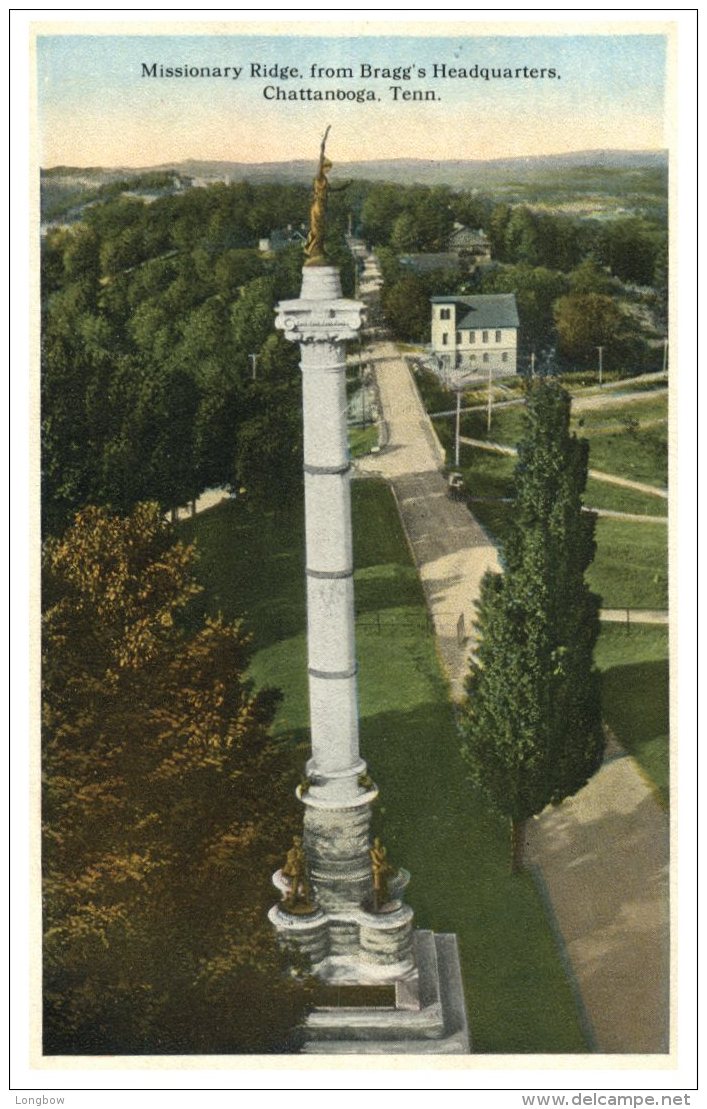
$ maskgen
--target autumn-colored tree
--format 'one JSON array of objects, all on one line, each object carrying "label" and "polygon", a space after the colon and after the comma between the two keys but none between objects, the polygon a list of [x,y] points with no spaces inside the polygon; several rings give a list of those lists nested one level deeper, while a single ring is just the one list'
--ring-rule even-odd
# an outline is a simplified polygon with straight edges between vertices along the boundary
[{"label": "autumn-colored tree", "polygon": [[482,582],[477,624],[479,640],[467,680],[467,696],[460,718],[464,754],[474,779],[497,810],[510,819],[512,833],[512,870],[522,866],[525,821],[551,803],[557,803],[579,790],[600,765],[603,749],[598,671],[592,660],[599,629],[599,598],[590,591],[583,577],[594,556],[594,517],[583,512],[581,497],[587,478],[588,445],[569,432],[570,397],[555,381],[536,381],[528,395],[525,433],[518,447],[512,527],[503,551],[504,573],[486,573]]},{"label": "autumn-colored tree", "polygon": [[239,625],[199,616],[194,548],[176,542],[156,505],[141,504],[126,518],[92,506],[81,511],[63,537],[47,541],[44,553],[43,721],[44,1050],[46,1054],[262,1052],[291,1050],[307,990],[287,978],[265,914],[273,895],[269,880],[295,825],[289,759],[268,735],[278,693],[254,690],[246,676],[249,640]]}]

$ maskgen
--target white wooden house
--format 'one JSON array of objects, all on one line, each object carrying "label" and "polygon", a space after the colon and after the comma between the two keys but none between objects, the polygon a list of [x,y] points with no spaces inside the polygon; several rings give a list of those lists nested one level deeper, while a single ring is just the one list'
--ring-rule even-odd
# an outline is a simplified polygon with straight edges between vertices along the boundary
[{"label": "white wooden house", "polygon": [[468,372],[483,375],[491,371],[494,376],[514,375],[517,371],[517,338],[519,323],[515,295],[511,293],[464,297],[450,296],[432,296],[431,349],[446,369],[462,369]]}]

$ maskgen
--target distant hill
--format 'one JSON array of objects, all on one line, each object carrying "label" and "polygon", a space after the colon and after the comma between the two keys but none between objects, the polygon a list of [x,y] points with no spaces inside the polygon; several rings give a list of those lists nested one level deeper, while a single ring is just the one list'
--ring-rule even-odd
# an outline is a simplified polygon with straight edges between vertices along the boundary
[{"label": "distant hill", "polygon": [[[494,183],[511,178],[518,181],[541,174],[558,173],[589,168],[612,170],[662,169],[668,166],[668,151],[589,150],[562,154],[488,160],[454,160],[394,159],[335,163],[337,176],[355,179],[427,184],[445,184],[455,187],[470,187]],[[236,181],[306,183],[312,179],[314,159],[261,163],[189,160],[146,167],[107,167],[103,168],[55,167],[42,173],[51,176],[91,178],[99,182],[156,171],[172,171],[187,177]]]}]

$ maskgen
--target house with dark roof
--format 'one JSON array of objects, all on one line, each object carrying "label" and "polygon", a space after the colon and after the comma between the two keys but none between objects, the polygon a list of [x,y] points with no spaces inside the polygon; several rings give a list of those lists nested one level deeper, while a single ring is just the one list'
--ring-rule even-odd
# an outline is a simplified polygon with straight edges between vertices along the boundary
[{"label": "house with dark roof", "polygon": [[276,229],[270,232],[270,236],[259,240],[258,248],[261,253],[278,252],[285,249],[290,246],[296,245],[300,246],[304,244],[306,240],[307,234],[305,226],[301,224],[301,228],[294,228],[289,224],[286,228]]},{"label": "house with dark roof", "polygon": [[517,338],[519,322],[515,295],[511,293],[464,297],[450,296],[432,296],[431,348],[443,367],[463,369],[468,372],[491,373],[495,376],[512,375],[517,372]]},{"label": "house with dark roof", "polygon": [[490,243],[487,235],[483,229],[471,229],[456,221],[448,240],[448,250],[457,253],[462,257],[471,255],[490,260]]}]

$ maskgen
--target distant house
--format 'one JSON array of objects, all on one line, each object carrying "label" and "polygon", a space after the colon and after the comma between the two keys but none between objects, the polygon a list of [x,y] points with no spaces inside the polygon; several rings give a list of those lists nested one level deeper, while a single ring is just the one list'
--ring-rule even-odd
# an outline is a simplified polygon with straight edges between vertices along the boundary
[{"label": "distant house", "polygon": [[263,253],[277,252],[293,245],[297,245],[302,246],[306,240],[307,234],[305,224],[300,228],[294,228],[290,224],[286,228],[276,229],[271,232],[269,237],[259,239],[258,250]]},{"label": "distant house", "polygon": [[457,254],[461,257],[473,256],[480,259],[490,259],[490,243],[488,237],[483,229],[471,229],[456,221],[448,241],[448,250]]},{"label": "distant house", "polygon": [[457,368],[483,375],[490,371],[496,376],[516,374],[517,370],[517,336],[519,324],[515,294],[496,294],[465,297],[449,296],[432,296],[431,350],[446,368]]},{"label": "distant house", "polygon": [[229,186],[232,182],[231,174],[226,174],[206,176],[196,176],[191,178],[191,186],[194,188],[207,188],[215,184],[221,183]]}]

